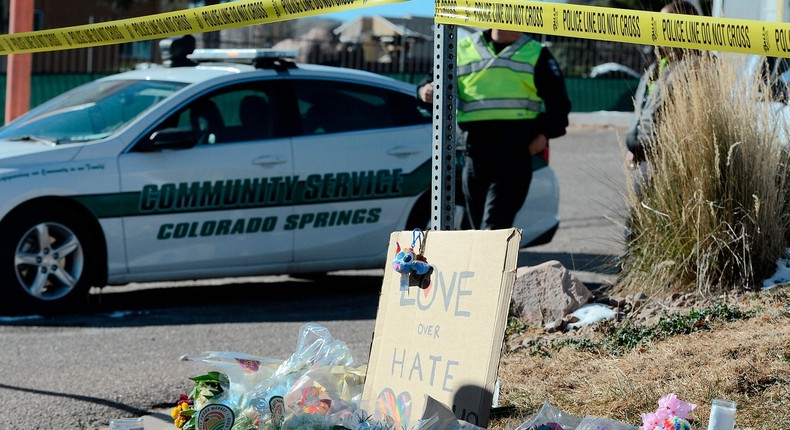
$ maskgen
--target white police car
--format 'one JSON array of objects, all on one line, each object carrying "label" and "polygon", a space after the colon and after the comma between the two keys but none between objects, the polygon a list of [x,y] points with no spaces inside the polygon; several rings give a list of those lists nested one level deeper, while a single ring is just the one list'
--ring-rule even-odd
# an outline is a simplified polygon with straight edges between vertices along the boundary
[{"label": "white police car", "polygon": [[[357,70],[293,64],[260,50],[196,51],[192,58],[204,55],[226,58],[226,62],[202,63],[189,67],[159,67],[121,73],[84,85],[41,105],[0,130],[0,312],[53,312],[85,303],[89,287],[139,282],[269,274],[301,273],[384,267],[390,232],[427,226],[430,213],[431,115],[417,106],[414,86]],[[558,225],[558,183],[547,163],[536,156],[534,178],[528,200],[516,223],[524,230],[522,246],[550,241]],[[232,62],[243,57],[253,59],[257,66]]]}]

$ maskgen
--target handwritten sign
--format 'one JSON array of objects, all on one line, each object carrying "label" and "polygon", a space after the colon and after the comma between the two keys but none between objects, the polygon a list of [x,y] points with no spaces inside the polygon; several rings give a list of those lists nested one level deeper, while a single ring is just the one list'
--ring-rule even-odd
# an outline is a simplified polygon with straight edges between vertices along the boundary
[{"label": "handwritten sign", "polygon": [[[429,396],[449,406],[458,418],[481,427],[487,426],[500,357],[509,304],[515,279],[521,230],[508,229],[488,231],[428,231],[423,254],[434,269],[427,288],[411,287],[404,291],[400,287],[400,274],[387,265],[383,282],[371,354],[363,396],[364,407],[378,419],[386,415],[395,420],[395,428],[410,428],[419,420]],[[390,238],[388,264],[394,257],[397,243],[410,243],[412,231],[393,233]]]}]

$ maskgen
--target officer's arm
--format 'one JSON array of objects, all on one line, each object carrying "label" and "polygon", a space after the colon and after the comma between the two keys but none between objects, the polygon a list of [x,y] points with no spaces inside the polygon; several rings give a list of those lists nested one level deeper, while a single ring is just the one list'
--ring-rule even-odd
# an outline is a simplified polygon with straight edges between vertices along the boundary
[{"label": "officer's arm", "polygon": [[543,133],[549,138],[555,138],[565,134],[568,123],[568,116],[571,110],[571,103],[567,94],[564,77],[556,61],[547,48],[543,48],[535,68],[534,78],[538,94],[544,102],[545,112],[539,117]]}]

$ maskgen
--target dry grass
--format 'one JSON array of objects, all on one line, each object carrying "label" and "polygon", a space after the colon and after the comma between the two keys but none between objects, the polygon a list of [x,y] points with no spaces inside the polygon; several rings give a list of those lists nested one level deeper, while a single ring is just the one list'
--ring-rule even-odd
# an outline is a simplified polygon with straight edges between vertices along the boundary
[{"label": "dry grass", "polygon": [[622,290],[643,291],[652,295],[670,292],[696,292],[703,295],[736,289],[749,289],[772,274],[776,260],[783,255],[790,229],[790,182],[788,178],[788,151],[781,141],[786,134],[786,124],[779,121],[767,102],[770,93],[756,77],[744,77],[739,57],[714,58],[703,56],[696,60],[679,63],[672,75],[672,91],[656,123],[648,156],[650,163],[648,179],[634,178],[641,185],[641,193],[632,192],[628,197],[632,212],[634,238],[627,245],[629,257],[619,286]]},{"label": "dry grass", "polygon": [[790,287],[784,287],[769,294],[760,294],[758,298],[744,296],[737,304],[740,308],[757,311],[753,317],[728,323],[715,323],[710,330],[677,336],[636,348],[620,356],[610,355],[599,350],[592,352],[566,347],[549,354],[530,354],[528,347],[503,356],[500,369],[501,391],[500,405],[517,405],[517,412],[495,420],[488,427],[493,430],[513,429],[538,411],[545,400],[567,413],[579,416],[589,415],[606,417],[637,426],[641,425],[640,414],[655,411],[659,397],[674,392],[679,398],[699,405],[692,415],[694,429],[706,429],[712,399],[717,397],[735,400],[738,404],[736,421],[738,429],[790,430]]}]

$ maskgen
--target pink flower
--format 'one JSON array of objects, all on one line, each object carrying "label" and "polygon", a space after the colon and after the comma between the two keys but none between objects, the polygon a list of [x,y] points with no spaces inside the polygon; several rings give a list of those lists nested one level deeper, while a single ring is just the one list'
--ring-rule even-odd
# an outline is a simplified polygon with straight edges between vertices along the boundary
[{"label": "pink flower", "polygon": [[666,419],[676,416],[683,419],[690,419],[690,412],[697,407],[697,405],[683,401],[677,398],[676,393],[671,393],[659,399],[659,408],[655,413]]},{"label": "pink flower", "polygon": [[181,393],[180,395],[179,393],[179,400],[177,403],[179,406],[184,403],[191,405],[193,404],[193,400],[189,398],[186,394]]},{"label": "pink flower", "polygon": [[639,430],[653,430],[657,427],[661,428],[664,420],[656,413],[641,414],[643,425]]}]

